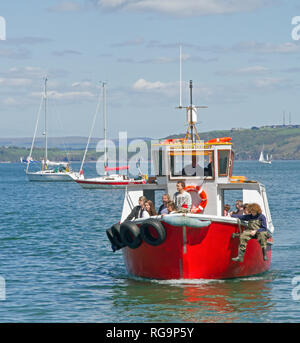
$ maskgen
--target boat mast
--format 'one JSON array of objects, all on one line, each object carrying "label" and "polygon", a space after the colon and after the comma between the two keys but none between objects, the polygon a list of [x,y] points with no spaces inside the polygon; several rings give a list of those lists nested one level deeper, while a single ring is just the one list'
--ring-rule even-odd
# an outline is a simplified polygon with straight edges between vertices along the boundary
[{"label": "boat mast", "polygon": [[44,94],[45,108],[45,129],[44,133],[45,137],[45,164],[47,163],[48,157],[48,150],[47,133],[47,82],[48,80],[46,75],[45,80]]},{"label": "boat mast", "polygon": [[179,79],[180,77],[179,84],[179,89],[180,87],[179,94],[180,92],[179,97],[179,108],[182,108],[182,47],[180,44],[180,48],[179,65]]},{"label": "boat mast", "polygon": [[87,143],[83,157],[80,169],[80,175],[83,175],[83,167],[86,157],[89,145],[94,128],[96,121],[97,115],[99,110],[101,98],[101,92],[100,90],[98,97],[97,105],[96,108],[93,119],[92,125],[88,139]]},{"label": "boat mast", "polygon": [[190,87],[190,108],[189,106],[188,111],[190,111],[190,115],[189,119],[190,118],[189,123],[190,125],[191,135],[192,145],[194,142],[194,134],[193,130],[194,126],[193,121],[193,109],[192,92],[193,87],[192,82],[192,80],[190,80],[189,89]]},{"label": "boat mast", "polygon": [[104,82],[102,83],[103,91],[103,108],[104,126],[104,165],[105,175],[107,175],[106,169],[107,165],[107,155],[106,134],[106,99],[106,82]]}]

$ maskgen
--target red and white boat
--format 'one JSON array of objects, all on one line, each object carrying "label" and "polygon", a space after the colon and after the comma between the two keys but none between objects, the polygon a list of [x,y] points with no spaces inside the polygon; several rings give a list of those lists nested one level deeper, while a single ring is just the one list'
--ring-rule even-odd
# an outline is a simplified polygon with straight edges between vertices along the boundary
[{"label": "red and white boat", "polygon": [[[82,188],[89,189],[123,189],[127,187],[127,186],[136,185],[146,184],[146,179],[142,176],[138,177],[140,178],[134,179],[122,174],[114,174],[110,175],[101,176],[93,178],[87,178],[81,177],[74,179]],[[127,169],[129,169],[128,165],[123,167],[117,167],[115,168],[105,167],[105,174],[109,171],[117,171]]]},{"label": "red and white boat", "polygon": [[[152,154],[155,169],[156,183],[129,187],[125,193],[122,216],[119,224],[115,224],[107,231],[107,235],[112,244],[113,249],[122,249],[124,261],[128,272],[135,276],[159,279],[222,279],[248,276],[263,273],[269,269],[271,261],[271,248],[274,241],[269,237],[267,252],[268,260],[264,260],[261,247],[256,239],[251,239],[248,243],[243,262],[238,262],[231,260],[238,255],[239,235],[247,224],[236,218],[224,216],[225,194],[239,190],[242,195],[243,203],[258,203],[266,217],[269,233],[274,231],[265,188],[260,182],[250,180],[244,176],[233,176],[234,153],[232,147],[231,138],[227,137],[213,139],[207,142],[200,141],[195,125],[197,118],[197,111],[191,100],[191,105],[187,107],[188,129],[185,139],[181,140],[168,140],[156,146]],[[154,202],[156,191],[168,193],[172,197],[176,190],[176,185],[179,180],[185,181],[186,186],[192,197],[192,213],[178,213],[126,221],[128,215],[134,206],[138,204],[138,198],[143,195]],[[181,173],[182,167],[188,166],[189,162],[196,163],[203,167],[203,172],[191,173]]]},{"label": "red and white boat", "polygon": [[113,167],[107,167],[107,150],[106,127],[106,84],[104,81],[102,84],[103,93],[103,102],[104,134],[104,169],[105,175],[97,177],[91,178],[85,178],[83,174],[83,167],[85,160],[90,140],[95,124],[100,102],[100,95],[98,101],[97,108],[95,112],[91,130],[86,147],[79,173],[75,174],[73,178],[82,188],[91,189],[121,189],[133,185],[137,185],[146,184],[146,175],[142,175],[141,171],[137,165],[139,172],[139,176],[136,178],[131,178],[126,175],[122,174],[114,174],[108,175],[108,172],[113,171],[129,170],[129,166]]}]

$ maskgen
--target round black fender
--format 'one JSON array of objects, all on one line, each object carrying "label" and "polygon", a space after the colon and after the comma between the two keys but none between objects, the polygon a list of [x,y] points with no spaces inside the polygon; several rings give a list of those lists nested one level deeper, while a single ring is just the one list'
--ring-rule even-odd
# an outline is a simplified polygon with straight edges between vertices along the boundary
[{"label": "round black fender", "polygon": [[124,221],[120,226],[120,232],[121,238],[123,243],[132,249],[136,249],[137,248],[141,245],[142,241],[142,240],[139,227],[133,222],[129,221]]},{"label": "round black fender", "polygon": [[152,219],[148,219],[140,226],[141,236],[144,241],[150,245],[155,246],[157,246],[161,244],[165,241],[166,237],[166,231],[163,225],[159,220],[150,218]]},{"label": "round black fender", "polygon": [[107,236],[111,243],[113,251],[119,250],[120,249],[124,247],[125,245],[122,241],[120,233],[120,225],[121,224],[117,223],[113,225],[112,226],[111,228],[106,230],[106,232]]}]

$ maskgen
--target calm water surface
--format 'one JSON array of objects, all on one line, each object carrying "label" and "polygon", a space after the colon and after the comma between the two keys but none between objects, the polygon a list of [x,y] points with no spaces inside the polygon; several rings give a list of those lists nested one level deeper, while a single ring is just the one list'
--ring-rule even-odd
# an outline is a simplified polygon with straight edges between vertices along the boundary
[{"label": "calm water surface", "polygon": [[[262,165],[252,162],[235,162],[235,175],[246,175],[263,183],[266,187],[275,230],[271,269],[259,276],[229,280],[152,281],[129,276],[124,266],[121,252],[112,253],[104,231],[120,218],[123,199],[123,191],[84,190],[75,183],[31,183],[27,181],[24,172],[24,164],[0,164],[0,284],[5,285],[5,299],[0,300],[0,322],[7,322],[220,322],[300,322],[300,300],[292,298],[292,279],[300,274],[300,236],[299,232],[300,212],[300,161],[274,161],[272,165]],[[96,166],[90,165],[90,171]]]}]

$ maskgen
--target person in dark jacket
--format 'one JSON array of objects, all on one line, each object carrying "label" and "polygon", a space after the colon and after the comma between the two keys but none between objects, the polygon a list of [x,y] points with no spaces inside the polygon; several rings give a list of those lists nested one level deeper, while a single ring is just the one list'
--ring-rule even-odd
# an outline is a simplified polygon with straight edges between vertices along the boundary
[{"label": "person in dark jacket", "polygon": [[162,204],[159,208],[158,213],[158,215],[167,214],[168,214],[168,210],[167,207],[169,200],[170,202],[170,198],[169,194],[163,194],[162,197]]},{"label": "person in dark jacket", "polygon": [[238,256],[231,259],[234,261],[243,262],[244,255],[246,250],[247,244],[250,239],[255,238],[257,239],[262,249],[263,257],[264,260],[268,260],[267,253],[267,240],[269,236],[269,233],[267,229],[266,217],[262,213],[261,207],[258,204],[254,203],[248,205],[248,214],[244,215],[232,214],[231,217],[236,217],[240,219],[248,222],[248,227],[241,233],[240,238],[240,243],[238,252]]},{"label": "person in dark jacket", "polygon": [[139,218],[142,218],[143,211],[145,210],[145,203],[147,200],[148,199],[144,196],[141,196],[139,199],[139,205],[135,206],[132,210],[131,212],[126,219],[127,220],[131,220]]}]

